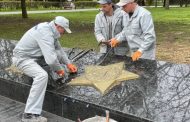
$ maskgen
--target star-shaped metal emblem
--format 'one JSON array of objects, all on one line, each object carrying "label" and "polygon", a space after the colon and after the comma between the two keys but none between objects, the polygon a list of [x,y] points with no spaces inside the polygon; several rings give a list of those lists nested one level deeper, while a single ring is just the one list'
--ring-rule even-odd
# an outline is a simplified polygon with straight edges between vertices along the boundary
[{"label": "star-shaped metal emblem", "polygon": [[110,89],[117,85],[118,85],[123,81],[134,79],[138,78],[139,76],[138,75],[128,71],[124,70],[124,62],[120,62],[122,63],[117,63],[105,66],[97,66],[91,65],[93,66],[88,66],[85,68],[85,72],[81,76],[77,77],[70,82],[69,81],[68,85],[81,86],[90,86],[95,88],[101,92],[103,94],[107,93]]}]

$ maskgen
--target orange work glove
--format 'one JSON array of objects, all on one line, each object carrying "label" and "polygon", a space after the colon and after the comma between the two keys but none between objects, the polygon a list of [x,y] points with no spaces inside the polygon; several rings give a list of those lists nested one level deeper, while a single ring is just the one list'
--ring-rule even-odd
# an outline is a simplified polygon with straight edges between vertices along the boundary
[{"label": "orange work glove", "polygon": [[138,51],[134,52],[134,54],[132,56],[132,60],[135,61],[136,61],[142,56],[142,52]]},{"label": "orange work glove", "polygon": [[67,64],[67,66],[70,71],[71,72],[73,73],[77,72],[77,67],[75,65],[71,64]]},{"label": "orange work glove", "polygon": [[119,41],[114,38],[112,38],[110,42],[111,47],[116,47],[119,43]]},{"label": "orange work glove", "polygon": [[59,70],[55,72],[61,77],[65,76],[64,75],[64,70]]}]

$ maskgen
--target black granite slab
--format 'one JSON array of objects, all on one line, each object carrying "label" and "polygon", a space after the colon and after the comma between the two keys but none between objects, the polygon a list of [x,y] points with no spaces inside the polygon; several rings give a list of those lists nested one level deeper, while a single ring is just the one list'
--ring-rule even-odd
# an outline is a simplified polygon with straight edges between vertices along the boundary
[{"label": "black granite slab", "polygon": [[[148,60],[142,59],[136,62],[132,62],[130,57],[112,56],[108,56],[102,65],[105,65],[122,61],[125,61],[126,69],[132,72],[139,74],[141,78],[134,80],[124,81],[119,85],[115,87],[107,94],[103,96],[95,89],[91,87],[77,86],[71,86],[63,85],[62,87],[55,89],[48,89],[46,93],[46,97],[44,103],[44,109],[56,114],[62,116],[75,120],[78,116],[83,119],[95,115],[105,115],[104,110],[111,110],[111,116],[117,120],[123,122],[127,121],[134,122],[148,121],[165,122],[189,122],[190,120],[190,74],[190,64],[174,64],[169,62]],[[0,94],[7,96],[11,96],[20,101],[25,102],[28,93],[23,91],[29,91],[30,85],[27,84],[27,76],[19,77],[14,74],[11,74],[5,71],[4,68],[10,65],[11,49],[12,42],[3,40],[1,40],[1,47],[0,49],[1,59],[0,68],[1,68],[0,73],[1,80],[0,81]],[[79,73],[76,75],[80,75],[84,71],[85,65],[95,64],[98,56],[93,51],[81,58],[75,62],[79,68]],[[21,95],[16,98],[14,93]],[[67,49],[68,55],[72,49]],[[7,87],[12,89],[11,91],[7,91]],[[19,88],[12,88],[10,87],[15,86]],[[5,46],[10,45],[7,47]]]}]

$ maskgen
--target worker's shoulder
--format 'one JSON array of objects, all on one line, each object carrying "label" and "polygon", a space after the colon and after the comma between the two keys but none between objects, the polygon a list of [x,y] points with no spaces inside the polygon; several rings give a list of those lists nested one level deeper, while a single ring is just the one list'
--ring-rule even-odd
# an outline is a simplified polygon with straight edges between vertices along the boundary
[{"label": "worker's shoulder", "polygon": [[122,10],[123,12],[122,8],[117,5],[114,4],[113,6],[114,12],[119,12],[119,14]]},{"label": "worker's shoulder", "polygon": [[42,22],[44,23],[39,23],[38,25],[38,29],[44,31],[50,31],[50,27],[48,22]]},{"label": "worker's shoulder", "polygon": [[151,15],[151,12],[146,9],[146,8],[139,6],[139,14],[142,15]]},{"label": "worker's shoulder", "polygon": [[96,18],[103,17],[104,15],[104,14],[101,10],[97,15],[96,13]]},{"label": "worker's shoulder", "polygon": [[53,35],[53,33],[51,29],[51,27],[50,27],[48,22],[45,22],[38,24],[38,28],[39,32],[43,35],[47,35],[45,36],[49,35],[51,35],[49,36]]},{"label": "worker's shoulder", "polygon": [[114,16],[119,16],[119,17],[123,16],[125,12],[119,7],[117,7],[114,12]]}]

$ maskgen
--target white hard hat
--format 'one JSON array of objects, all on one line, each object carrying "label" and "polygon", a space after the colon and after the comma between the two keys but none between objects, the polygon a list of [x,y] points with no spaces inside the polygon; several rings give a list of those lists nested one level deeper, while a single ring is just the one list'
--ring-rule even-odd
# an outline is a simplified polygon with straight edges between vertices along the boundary
[{"label": "white hard hat", "polygon": [[101,0],[97,1],[99,4],[107,4],[112,3],[112,0]]},{"label": "white hard hat", "polygon": [[72,33],[70,29],[69,28],[69,20],[64,17],[60,16],[57,16],[57,18],[56,16],[54,20],[55,24],[56,24],[64,28],[67,32],[68,33]]},{"label": "white hard hat", "polygon": [[134,2],[134,0],[120,0],[117,4],[117,5],[122,7],[123,6],[129,3]]}]

